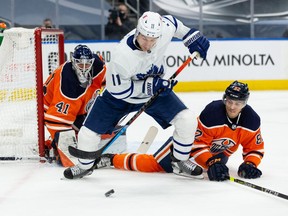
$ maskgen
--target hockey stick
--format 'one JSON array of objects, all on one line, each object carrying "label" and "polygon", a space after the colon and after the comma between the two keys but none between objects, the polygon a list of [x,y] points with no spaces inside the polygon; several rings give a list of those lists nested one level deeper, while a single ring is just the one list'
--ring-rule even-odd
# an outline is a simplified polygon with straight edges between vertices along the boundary
[{"label": "hockey stick", "polygon": [[[141,143],[137,151],[137,153],[141,154],[145,154],[148,150],[155,138],[158,132],[158,128],[154,126],[151,126],[148,130]],[[99,169],[98,164],[99,163],[94,163],[92,169]]]},{"label": "hockey stick", "polygon": [[154,140],[158,132],[158,128],[154,126],[151,126],[145,136],[143,140],[137,150],[137,154],[138,153],[144,154],[147,153],[147,152]]},{"label": "hockey stick", "polygon": [[284,194],[268,189],[251,183],[238,179],[234,178],[230,176],[231,177],[227,177],[231,182],[235,182],[242,185],[255,189],[260,191],[265,192],[272,195],[288,200],[288,196]]},{"label": "hockey stick", "polygon": [[[143,112],[156,100],[159,95],[159,94],[165,89],[161,88],[148,100],[124,126],[112,137],[110,141],[101,148],[96,151],[90,152],[84,151],[76,148],[72,146],[69,146],[68,148],[71,155],[81,159],[89,159],[93,160],[101,156],[101,155],[118,137],[126,131],[126,130],[140,115]],[[183,69],[189,64],[191,60],[198,57],[200,53],[196,52],[193,52],[188,58],[177,70],[169,79],[169,81],[173,80],[176,76],[178,76]]]}]

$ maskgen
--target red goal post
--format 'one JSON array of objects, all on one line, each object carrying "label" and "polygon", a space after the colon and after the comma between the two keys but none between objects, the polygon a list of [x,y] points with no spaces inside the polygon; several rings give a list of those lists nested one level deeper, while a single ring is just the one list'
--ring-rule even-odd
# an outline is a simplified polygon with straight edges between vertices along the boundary
[{"label": "red goal post", "polygon": [[40,158],[44,157],[44,145],[45,141],[44,122],[43,91],[43,83],[49,75],[61,64],[65,61],[64,52],[64,34],[63,30],[57,29],[46,29],[42,28],[28,29],[18,27],[5,30],[2,44],[0,47],[0,137],[0,159],[4,160],[9,159],[25,159]]}]

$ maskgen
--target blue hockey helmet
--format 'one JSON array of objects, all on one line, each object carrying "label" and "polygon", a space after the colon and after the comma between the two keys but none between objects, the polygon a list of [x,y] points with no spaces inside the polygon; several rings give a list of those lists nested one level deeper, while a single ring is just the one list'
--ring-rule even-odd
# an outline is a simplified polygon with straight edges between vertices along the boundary
[{"label": "blue hockey helmet", "polygon": [[92,51],[85,45],[81,45],[81,44],[75,47],[74,51],[71,56],[71,60],[73,68],[74,69],[79,81],[83,87],[85,87],[89,84],[91,83],[92,77],[91,70],[95,59],[94,59]]}]

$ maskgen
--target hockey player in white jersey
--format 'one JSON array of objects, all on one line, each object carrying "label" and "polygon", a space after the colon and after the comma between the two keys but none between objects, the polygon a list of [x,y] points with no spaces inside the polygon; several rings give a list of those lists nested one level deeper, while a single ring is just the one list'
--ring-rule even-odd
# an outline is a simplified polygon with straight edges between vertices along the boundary
[{"label": "hockey player in white jersey", "polygon": [[[162,88],[164,89],[154,102],[144,112],[154,118],[163,129],[173,125],[175,129],[173,133],[173,148],[171,156],[171,162],[174,168],[184,170],[192,175],[199,175],[198,168],[195,172],[195,165],[187,168],[191,163],[184,163],[188,160],[194,138],[193,135],[196,128],[196,118],[192,112],[183,103],[172,90],[178,81],[174,80],[170,81],[163,79],[165,68],[164,55],[167,48],[173,37],[175,37],[183,40],[184,45],[188,48],[190,53],[198,52],[204,60],[206,57],[207,51],[210,45],[208,40],[197,30],[188,28],[180,21],[171,15],[161,16],[157,13],[148,11],[141,16],[138,21],[137,27],[125,36],[116,47],[110,62],[107,66],[106,79],[106,88],[102,95],[97,98],[92,107],[85,121],[78,134],[78,149],[90,152],[97,150],[100,140],[102,134],[111,133],[118,122],[122,117],[131,112],[138,111],[150,98],[158,90]],[[69,179],[73,179],[80,178],[93,172],[92,168],[94,161],[86,159],[79,159],[79,163],[76,166],[68,168],[64,171],[64,176]]]}]

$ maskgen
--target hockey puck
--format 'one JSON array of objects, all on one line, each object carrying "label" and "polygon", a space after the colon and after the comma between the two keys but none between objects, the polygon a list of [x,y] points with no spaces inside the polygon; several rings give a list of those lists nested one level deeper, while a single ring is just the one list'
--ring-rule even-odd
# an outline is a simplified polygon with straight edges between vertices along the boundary
[{"label": "hockey puck", "polygon": [[105,194],[106,197],[110,197],[113,193],[115,193],[114,189],[110,189],[112,190],[107,191]]}]

